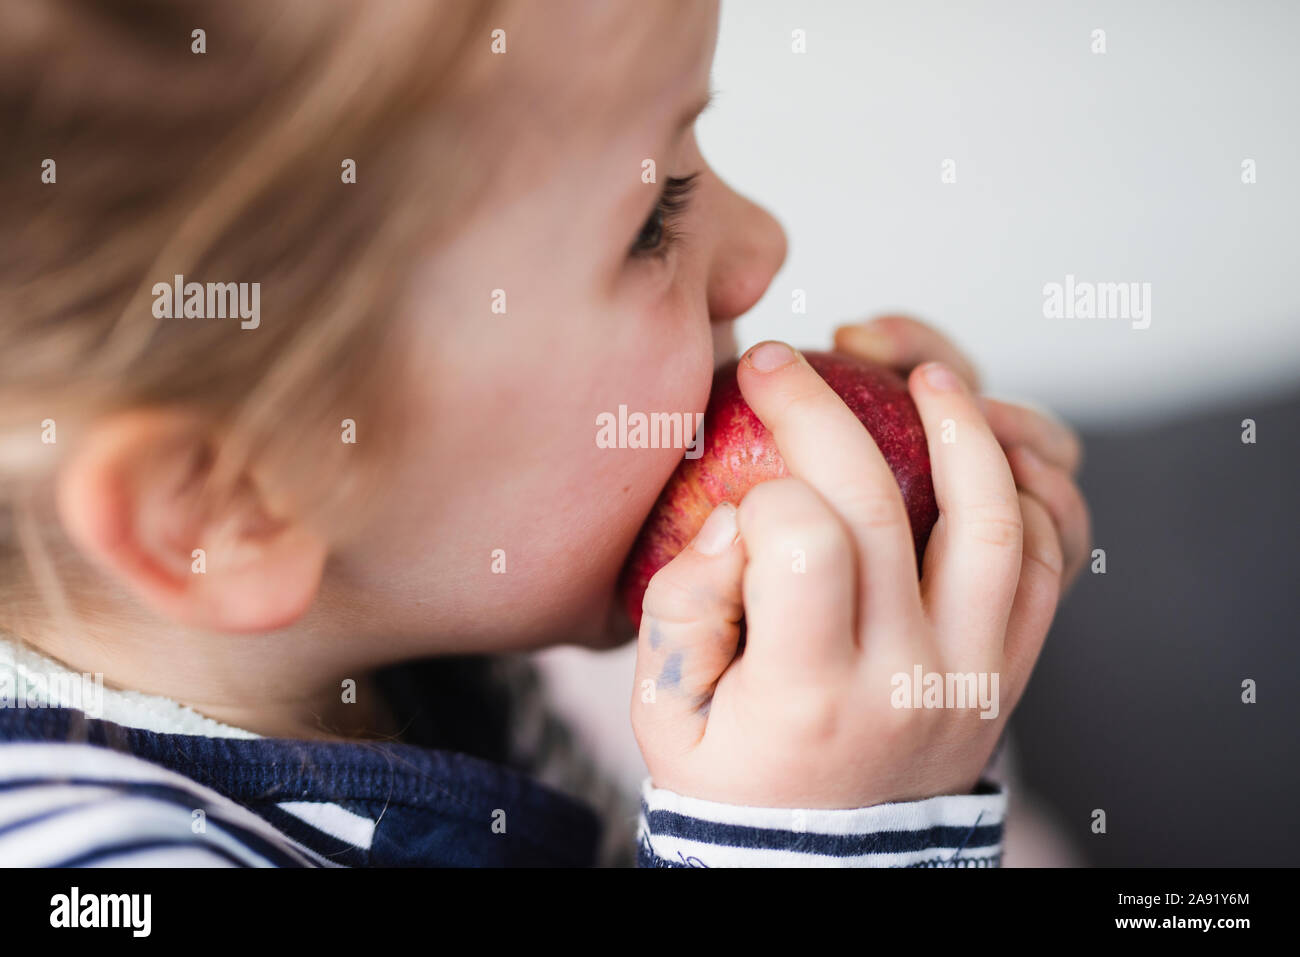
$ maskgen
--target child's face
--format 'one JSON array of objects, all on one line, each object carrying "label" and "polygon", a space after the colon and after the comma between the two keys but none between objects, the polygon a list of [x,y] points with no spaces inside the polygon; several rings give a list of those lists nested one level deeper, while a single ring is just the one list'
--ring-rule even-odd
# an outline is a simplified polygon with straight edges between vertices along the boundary
[{"label": "child's face", "polygon": [[[391,475],[390,493],[365,540],[338,554],[324,587],[363,596],[376,631],[398,645],[392,652],[518,648],[561,642],[604,645],[625,634],[613,612],[616,575],[640,525],[682,454],[682,449],[609,449],[596,446],[599,413],[703,411],[716,358],[734,355],[730,321],[757,302],[785,256],[785,236],[773,217],[733,192],[708,168],[695,141],[690,115],[706,96],[717,26],[716,4],[687,3],[669,12],[658,4],[609,11],[597,3],[564,17],[538,5],[507,36],[500,91],[480,119],[493,138],[483,161],[493,165],[489,201],[427,265],[414,296],[413,372],[408,401],[414,431],[408,451]],[[686,208],[668,219],[672,242],[659,239],[653,216],[668,178],[698,174]],[[657,183],[641,180],[645,159],[655,160]],[[494,290],[504,291],[504,313],[493,312]]]}]

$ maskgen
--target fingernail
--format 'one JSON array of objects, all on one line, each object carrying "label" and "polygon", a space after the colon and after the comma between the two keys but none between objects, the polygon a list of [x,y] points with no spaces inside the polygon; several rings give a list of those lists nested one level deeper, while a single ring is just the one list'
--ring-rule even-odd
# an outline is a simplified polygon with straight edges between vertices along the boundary
[{"label": "fingernail", "polygon": [[747,360],[752,367],[760,372],[770,372],[783,367],[794,361],[796,357],[794,351],[785,343],[774,341],[769,341],[760,344],[751,349],[747,356]]},{"label": "fingernail", "polygon": [[930,387],[940,392],[951,392],[960,390],[960,383],[956,375],[942,363],[936,362],[930,362],[923,371],[923,376]]},{"label": "fingernail", "polygon": [[848,326],[843,330],[848,344],[855,350],[869,355],[874,358],[884,361],[892,360],[895,355],[895,339],[876,329],[860,326]]},{"label": "fingernail", "polygon": [[723,502],[716,507],[708,517],[695,538],[694,547],[696,551],[706,556],[714,556],[722,553],[735,541],[737,534],[736,508],[728,502]]}]

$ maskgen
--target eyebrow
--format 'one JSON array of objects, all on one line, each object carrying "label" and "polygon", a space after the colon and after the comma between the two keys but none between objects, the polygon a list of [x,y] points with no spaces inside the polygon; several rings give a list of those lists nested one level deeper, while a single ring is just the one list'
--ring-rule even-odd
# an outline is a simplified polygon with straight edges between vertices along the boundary
[{"label": "eyebrow", "polygon": [[694,123],[699,116],[715,102],[717,91],[710,89],[708,93],[700,99],[689,109],[682,114],[674,130],[679,134]]}]

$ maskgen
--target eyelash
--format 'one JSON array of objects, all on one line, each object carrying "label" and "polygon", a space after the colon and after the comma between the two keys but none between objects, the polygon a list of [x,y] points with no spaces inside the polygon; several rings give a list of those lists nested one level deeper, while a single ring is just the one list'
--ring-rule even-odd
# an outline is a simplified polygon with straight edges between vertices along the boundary
[{"label": "eyelash", "polygon": [[[660,197],[650,216],[643,225],[629,252],[630,256],[638,258],[649,257],[664,258],[680,236],[680,232],[675,228],[676,222],[689,205],[690,197],[698,182],[698,172],[684,177],[669,177]],[[647,230],[654,224],[658,220],[658,240],[654,246],[645,247],[641,245]]]}]

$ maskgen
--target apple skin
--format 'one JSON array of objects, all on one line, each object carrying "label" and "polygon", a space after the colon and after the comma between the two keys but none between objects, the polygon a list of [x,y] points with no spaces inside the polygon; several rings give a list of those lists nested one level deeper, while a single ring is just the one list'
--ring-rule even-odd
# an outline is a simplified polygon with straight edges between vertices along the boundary
[{"label": "apple skin", "polygon": [[[713,509],[724,500],[738,506],[744,495],[758,483],[789,475],[772,436],[743,399],[737,381],[738,360],[717,369],[703,422],[704,449],[698,458],[682,460],[659,497],[628,556],[618,586],[627,613],[635,627],[640,628],[643,596],[652,576],[689,544]],[[927,441],[921,419],[901,376],[885,366],[838,353],[804,352],[805,358],[862,422],[876,442],[899,484],[912,530],[919,563],[939,513],[934,492]]]}]

